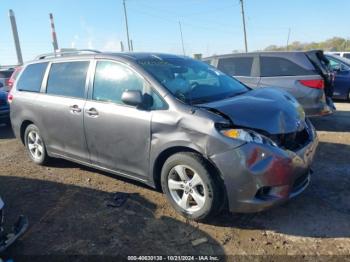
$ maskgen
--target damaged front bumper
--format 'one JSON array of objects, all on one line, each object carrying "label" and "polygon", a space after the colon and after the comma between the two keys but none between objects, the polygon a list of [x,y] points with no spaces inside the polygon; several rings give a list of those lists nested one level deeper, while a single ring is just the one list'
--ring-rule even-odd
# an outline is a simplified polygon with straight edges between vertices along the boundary
[{"label": "damaged front bumper", "polygon": [[318,139],[314,128],[310,122],[308,125],[309,138],[305,145],[297,150],[293,151],[267,145],[252,143],[247,143],[238,148],[226,152],[213,155],[211,159],[220,171],[224,180],[229,206],[229,211],[234,212],[243,213],[258,212],[282,203],[300,194],[309,185],[311,170],[311,165],[318,143]]},{"label": "damaged front bumper", "polygon": [[6,232],[4,229],[4,204],[0,197],[0,253],[2,252],[15,242],[18,238],[24,234],[28,227],[28,220],[25,216],[20,216],[16,223],[13,226],[13,228],[11,232]]}]

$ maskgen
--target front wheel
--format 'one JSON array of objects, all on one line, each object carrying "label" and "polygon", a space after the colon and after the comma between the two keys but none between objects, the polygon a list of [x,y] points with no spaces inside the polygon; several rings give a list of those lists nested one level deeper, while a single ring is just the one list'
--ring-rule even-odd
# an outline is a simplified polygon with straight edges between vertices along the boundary
[{"label": "front wheel", "polygon": [[33,162],[34,162],[39,165],[43,165],[47,163],[49,159],[47,153],[45,144],[38,129],[33,123],[26,128],[25,133],[25,145],[29,155]]},{"label": "front wheel", "polygon": [[161,175],[161,182],[163,191],[174,208],[178,212],[187,218],[195,220],[204,220],[216,214],[223,205],[223,190],[221,190],[221,186],[216,173],[207,162],[204,158],[197,154],[191,153],[177,153],[168,158],[164,164]]}]

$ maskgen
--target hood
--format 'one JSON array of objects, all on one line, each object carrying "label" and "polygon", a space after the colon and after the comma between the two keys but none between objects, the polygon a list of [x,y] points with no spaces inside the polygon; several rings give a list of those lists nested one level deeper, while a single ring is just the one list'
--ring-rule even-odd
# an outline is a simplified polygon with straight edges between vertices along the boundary
[{"label": "hood", "polygon": [[265,131],[272,135],[277,134],[292,133],[300,130],[304,126],[305,120],[305,114],[303,109],[296,99],[287,93],[278,89],[272,88],[262,88],[246,92],[246,93],[232,98],[200,105],[205,108],[220,112],[229,118],[235,126],[243,127]]}]

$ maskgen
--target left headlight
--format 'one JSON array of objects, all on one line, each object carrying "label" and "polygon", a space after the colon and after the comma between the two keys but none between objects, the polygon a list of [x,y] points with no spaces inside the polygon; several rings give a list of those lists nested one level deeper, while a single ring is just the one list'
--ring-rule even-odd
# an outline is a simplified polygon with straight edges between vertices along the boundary
[{"label": "left headlight", "polygon": [[222,129],[224,130],[220,130],[221,134],[222,134],[227,137],[234,139],[236,139],[247,142],[254,142],[260,144],[270,144],[277,147],[277,144],[271,140],[265,137],[264,137],[257,133],[249,130],[237,129]]},{"label": "left headlight", "polygon": [[263,140],[261,136],[257,134],[252,135],[254,134],[252,133],[242,129],[225,129],[220,131],[223,135],[230,138],[237,139],[248,142],[252,142],[263,143]]}]

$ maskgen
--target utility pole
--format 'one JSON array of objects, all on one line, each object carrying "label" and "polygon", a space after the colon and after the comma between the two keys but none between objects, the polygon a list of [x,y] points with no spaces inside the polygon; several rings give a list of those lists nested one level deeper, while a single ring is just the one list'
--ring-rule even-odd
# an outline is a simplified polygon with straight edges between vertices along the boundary
[{"label": "utility pole", "polygon": [[54,22],[53,15],[52,13],[49,14],[51,27],[52,37],[52,42],[55,55],[56,53],[56,52],[58,49],[58,45],[57,36],[56,34]]},{"label": "utility pole", "polygon": [[246,29],[245,16],[244,9],[244,5],[243,0],[240,0],[241,8],[242,15],[243,25],[244,35],[245,49],[246,54],[248,51],[247,38]]},{"label": "utility pole", "polygon": [[287,52],[289,48],[289,43],[291,31],[291,28],[289,28],[287,40],[286,48]]},{"label": "utility pole", "polygon": [[185,49],[184,45],[183,36],[181,23],[179,20],[179,26],[181,38],[182,48],[183,53],[184,57],[186,54],[185,53]]},{"label": "utility pole", "polygon": [[125,0],[123,0],[124,12],[125,19],[126,29],[127,39],[128,47],[128,51],[131,51],[131,49],[129,35],[128,21],[127,16],[126,5]]},{"label": "utility pole", "polygon": [[124,46],[122,41],[120,41],[120,46],[121,52],[124,52]]},{"label": "utility pole", "polygon": [[16,51],[17,56],[18,64],[21,65],[23,64],[23,60],[20,43],[18,33],[16,22],[15,15],[12,9],[10,9],[9,12],[9,16],[11,24],[14,41],[15,45]]},{"label": "utility pole", "polygon": [[131,38],[130,43],[131,50],[133,53],[134,49],[133,44],[133,40]]}]

